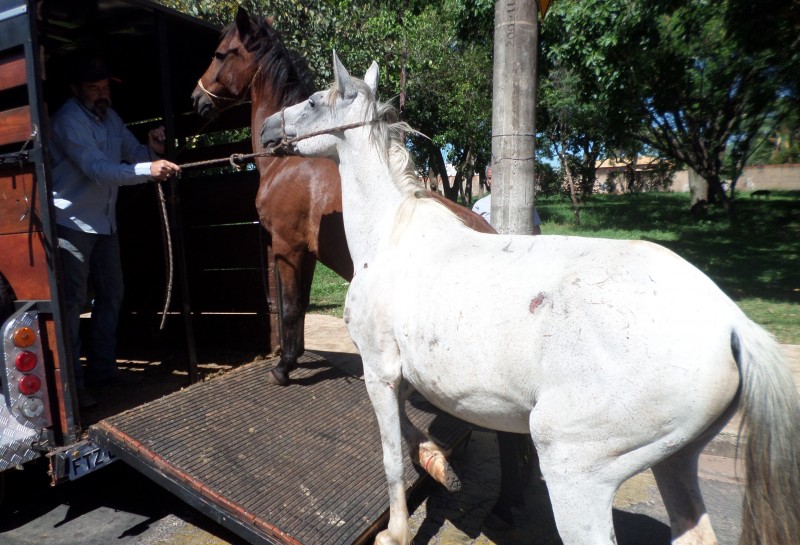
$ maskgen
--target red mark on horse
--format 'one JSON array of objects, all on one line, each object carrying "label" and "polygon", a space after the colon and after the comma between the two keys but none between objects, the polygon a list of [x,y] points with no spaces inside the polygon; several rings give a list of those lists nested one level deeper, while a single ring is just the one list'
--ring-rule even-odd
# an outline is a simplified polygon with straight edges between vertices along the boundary
[{"label": "red mark on horse", "polygon": [[529,308],[529,312],[534,315],[535,310],[543,303],[544,299],[544,294],[540,293],[533,299],[532,298]]}]

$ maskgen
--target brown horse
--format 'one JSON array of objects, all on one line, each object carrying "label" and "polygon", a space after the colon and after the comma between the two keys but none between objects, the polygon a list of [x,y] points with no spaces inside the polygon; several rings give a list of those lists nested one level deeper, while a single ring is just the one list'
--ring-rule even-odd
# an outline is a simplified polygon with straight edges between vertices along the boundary
[{"label": "brown horse", "polygon": [[[256,156],[256,164],[261,178],[256,203],[261,224],[268,234],[268,242],[272,247],[278,282],[281,348],[280,360],[270,373],[270,382],[286,386],[291,371],[304,351],[304,323],[316,261],[320,261],[348,281],[353,277],[353,266],[345,237],[342,219],[341,184],[337,164],[327,159]],[[251,124],[253,152],[263,151],[259,137],[264,120],[282,108],[304,101],[313,91],[313,84],[303,59],[285,47],[269,19],[253,18],[240,7],[234,23],[225,28],[210,65],[198,81],[192,97],[197,112],[208,119],[227,108],[249,99],[252,103]],[[510,506],[521,501],[521,482],[530,470],[531,452],[525,437],[512,434],[498,434],[501,445],[502,482],[500,499],[492,512],[499,518],[498,525],[512,521]],[[430,193],[466,220],[469,227],[482,232],[495,232],[481,216],[435,193]]]},{"label": "brown horse", "polygon": [[[271,382],[281,385],[288,384],[289,373],[304,350],[303,329],[315,264],[317,259],[348,281],[353,277],[353,267],[345,238],[342,220],[341,185],[337,165],[329,159],[306,159],[295,157],[264,157],[255,157],[261,181],[255,202],[261,223],[268,234],[276,265],[281,323],[281,355],[279,363],[271,372]],[[248,99],[252,102],[251,124],[253,151],[264,151],[259,142],[260,127],[265,119],[282,108],[303,101],[314,91],[302,58],[286,49],[269,20],[252,20],[245,10],[240,9],[234,23],[225,29],[210,66],[200,78],[192,96],[196,110],[204,117],[210,117],[230,106]],[[431,194],[467,220],[469,226],[483,232],[495,232],[483,218],[437,194]]]}]

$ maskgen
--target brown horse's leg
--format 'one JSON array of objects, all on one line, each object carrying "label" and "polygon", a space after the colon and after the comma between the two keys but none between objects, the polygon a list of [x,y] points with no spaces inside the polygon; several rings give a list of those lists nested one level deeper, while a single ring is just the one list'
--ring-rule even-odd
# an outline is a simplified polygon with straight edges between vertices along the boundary
[{"label": "brown horse's leg", "polygon": [[280,255],[276,253],[276,264],[275,268],[277,277],[280,320],[281,356],[277,365],[271,370],[268,378],[270,383],[283,386],[288,384],[290,371],[296,367],[298,359],[304,351],[304,318],[309,302],[311,285],[315,263],[315,258],[309,253],[285,255]]},{"label": "brown horse's leg", "polygon": [[500,496],[487,517],[485,522],[488,527],[495,529],[504,529],[513,525],[514,519],[511,508],[524,505],[524,489],[532,474],[536,480],[540,478],[538,457],[530,435],[504,432],[497,432],[498,445],[500,453],[501,477]]}]

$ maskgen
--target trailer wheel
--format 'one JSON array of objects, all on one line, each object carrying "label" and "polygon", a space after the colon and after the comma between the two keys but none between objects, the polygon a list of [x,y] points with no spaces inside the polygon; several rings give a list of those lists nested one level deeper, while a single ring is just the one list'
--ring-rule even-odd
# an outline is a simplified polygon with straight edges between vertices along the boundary
[{"label": "trailer wheel", "polygon": [[[4,275],[0,272],[0,326],[14,313],[14,304],[16,297],[10,284]],[[0,472],[0,507],[4,505],[5,476],[5,471]]]}]

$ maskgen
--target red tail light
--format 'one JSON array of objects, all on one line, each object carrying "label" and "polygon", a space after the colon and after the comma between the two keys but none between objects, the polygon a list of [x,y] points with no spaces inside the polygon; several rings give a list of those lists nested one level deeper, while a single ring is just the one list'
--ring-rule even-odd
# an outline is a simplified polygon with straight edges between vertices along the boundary
[{"label": "red tail light", "polygon": [[18,388],[20,392],[24,395],[32,395],[38,392],[41,388],[41,380],[34,375],[25,375],[21,377],[18,383]]},{"label": "red tail light", "polygon": [[37,365],[38,361],[36,354],[32,352],[28,351],[23,351],[16,355],[15,362],[15,367],[21,372],[29,372]]}]

